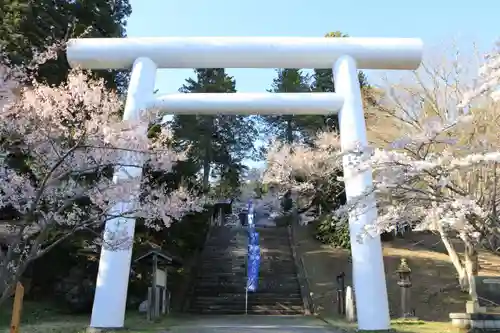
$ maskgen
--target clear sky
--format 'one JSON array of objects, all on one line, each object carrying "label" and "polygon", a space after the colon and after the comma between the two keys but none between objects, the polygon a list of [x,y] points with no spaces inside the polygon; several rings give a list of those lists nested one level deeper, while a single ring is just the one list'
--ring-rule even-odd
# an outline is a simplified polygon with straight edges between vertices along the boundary
[{"label": "clear sky", "polygon": [[[498,28],[500,0],[419,0],[415,1],[387,0],[251,0],[131,0],[133,12],[129,20],[127,32],[132,37],[183,36],[323,36],[326,32],[339,30],[354,37],[421,37],[428,48],[436,48],[447,39],[458,38],[460,43],[470,46],[473,41],[478,43],[482,50],[488,50],[500,35]],[[274,75],[274,71],[265,69],[228,69],[228,73],[236,78],[238,92],[259,92],[268,89]],[[186,78],[192,74],[192,70],[161,70],[157,78],[157,88],[162,93],[176,92]],[[369,77],[377,74],[368,72]]]},{"label": "clear sky", "polygon": [[[415,1],[391,0],[249,0],[131,0],[133,12],[128,22],[127,32],[129,37],[193,36],[322,36],[327,32],[339,30],[354,37],[419,37],[423,39],[428,51],[437,48],[453,39],[458,41],[459,48],[470,49],[472,42],[476,42],[480,50],[489,50],[500,35],[498,24],[500,0],[419,0]],[[269,88],[275,73],[273,69],[227,69],[228,74],[235,77],[238,92],[262,92]],[[175,93],[188,77],[192,75],[192,70],[178,70],[162,70],[158,72],[156,87],[160,93]],[[366,72],[370,81],[376,80],[380,72]]]}]

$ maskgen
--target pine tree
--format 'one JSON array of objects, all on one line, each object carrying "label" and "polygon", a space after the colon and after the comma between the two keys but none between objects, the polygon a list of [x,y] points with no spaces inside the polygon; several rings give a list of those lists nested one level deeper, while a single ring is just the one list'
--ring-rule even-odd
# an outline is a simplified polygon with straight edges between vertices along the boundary
[{"label": "pine tree", "polygon": [[[263,117],[268,133],[289,143],[295,142],[301,139],[302,135],[301,130],[304,122],[307,122],[307,116],[285,115],[265,116]],[[310,77],[299,69],[277,69],[277,78],[274,78],[269,92],[278,93],[293,93],[310,92]]]},{"label": "pine tree", "polygon": [[[254,142],[257,132],[253,117],[238,115],[176,115],[172,123],[177,144],[184,147],[188,145],[191,146],[191,159],[197,162],[203,171],[203,188],[205,192],[209,190],[211,171],[217,172],[221,175],[228,170],[225,166],[240,164],[243,159],[252,155]],[[236,86],[234,78],[227,75],[222,67],[213,69],[195,69],[196,79],[189,78],[179,91],[185,93],[231,93],[236,92]]]}]

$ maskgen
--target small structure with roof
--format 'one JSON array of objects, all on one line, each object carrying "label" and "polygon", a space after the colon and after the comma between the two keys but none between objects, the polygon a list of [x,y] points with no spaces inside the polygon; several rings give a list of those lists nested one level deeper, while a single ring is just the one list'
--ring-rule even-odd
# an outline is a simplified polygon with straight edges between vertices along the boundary
[{"label": "small structure with roof", "polygon": [[147,247],[142,252],[134,261],[134,263],[142,262],[151,266],[151,285],[148,289],[147,306],[147,312],[146,310],[148,321],[160,317],[160,315],[168,314],[170,309],[170,293],[167,287],[168,276],[167,271],[167,266],[182,266],[182,260],[166,252],[158,245],[148,242]]}]

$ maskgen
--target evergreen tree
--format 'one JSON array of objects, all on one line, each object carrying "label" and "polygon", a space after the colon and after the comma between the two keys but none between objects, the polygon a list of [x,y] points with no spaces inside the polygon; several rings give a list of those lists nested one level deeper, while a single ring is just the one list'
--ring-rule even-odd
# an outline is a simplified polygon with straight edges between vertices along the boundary
[{"label": "evergreen tree", "polygon": [[218,197],[223,198],[234,198],[239,196],[242,183],[243,175],[246,171],[249,168],[240,161],[236,160],[231,160],[227,162],[227,165],[218,165],[219,181],[215,193]]},{"label": "evergreen tree", "polygon": [[[203,171],[203,188],[206,193],[209,189],[211,171],[222,174],[227,170],[224,166],[241,164],[244,158],[252,156],[254,141],[258,134],[255,125],[254,117],[239,115],[221,115],[175,115],[172,123],[177,144],[182,147],[191,146],[191,159],[198,164]],[[179,91],[185,93],[231,93],[236,92],[235,81],[233,77],[228,76],[223,68],[213,69],[195,69],[196,79],[189,78]]]},{"label": "evergreen tree", "polygon": [[[283,140],[288,143],[296,142],[296,141],[302,139],[301,130],[305,122],[306,123],[308,118],[307,116],[285,115],[265,116],[263,118],[268,134],[272,134],[274,136]],[[310,77],[299,69],[277,69],[277,78],[274,78],[269,92],[278,93],[291,93],[310,92]]]},{"label": "evergreen tree", "polygon": [[[333,79],[333,73],[332,69],[314,69],[313,82],[311,88],[312,91],[323,92],[335,92],[334,84]],[[350,36],[339,31],[334,32],[330,32],[325,35],[326,38],[339,38],[348,37]],[[365,88],[369,86],[366,76],[362,71],[359,71],[358,76],[361,87]]]},{"label": "evergreen tree", "polygon": [[[126,19],[130,16],[132,10],[128,0],[77,0],[73,1],[61,0],[0,0],[0,47],[9,59],[16,64],[27,62],[33,58],[34,52],[43,52],[48,47],[56,43],[64,42],[70,38],[83,37],[121,37],[125,36]],[[40,67],[37,74],[37,78],[50,84],[59,84],[65,80],[70,69],[66,59],[65,51],[61,49],[56,60],[49,61]],[[103,71],[95,71],[96,75],[105,79],[108,86],[122,90],[126,85],[128,76],[126,72],[102,70]]]},{"label": "evergreen tree", "polygon": [[[332,69],[314,69],[314,72],[312,76],[313,80],[311,87],[312,92],[335,92],[334,78]],[[312,133],[316,133],[318,130],[323,129],[325,125],[329,125],[337,129],[338,129],[338,116],[316,116],[318,117],[311,118],[308,130]],[[365,74],[361,71],[359,71],[358,78],[362,89],[368,89],[369,85]],[[325,38],[339,38],[348,37],[350,36],[339,31],[326,33]]]}]

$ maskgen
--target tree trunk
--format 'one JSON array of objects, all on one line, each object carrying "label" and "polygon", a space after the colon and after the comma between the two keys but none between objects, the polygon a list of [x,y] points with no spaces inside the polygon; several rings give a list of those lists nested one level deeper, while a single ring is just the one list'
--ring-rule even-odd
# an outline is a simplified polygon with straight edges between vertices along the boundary
[{"label": "tree trunk", "polygon": [[293,142],[293,131],[292,120],[290,119],[287,120],[286,137],[287,143],[291,145]]},{"label": "tree trunk", "polygon": [[465,268],[455,248],[451,242],[449,238],[442,228],[438,229],[442,241],[448,253],[450,259],[453,265],[457,272],[458,276],[458,281],[461,288],[464,292],[469,292],[470,288],[469,277]]},{"label": "tree trunk", "polygon": [[465,270],[468,281],[468,290],[469,294],[473,300],[477,300],[477,297],[475,285],[475,277],[478,273],[478,256],[476,247],[470,242],[464,239],[465,249],[464,253],[465,261]]},{"label": "tree trunk", "polygon": [[205,148],[205,152],[203,162],[203,191],[205,194],[209,192],[210,186],[209,180],[210,178],[210,164],[212,159],[211,158],[211,141],[207,140]]},{"label": "tree trunk", "polygon": [[210,167],[210,163],[209,159],[205,156],[203,166],[203,191],[204,193],[208,193],[209,189],[209,183]]}]

